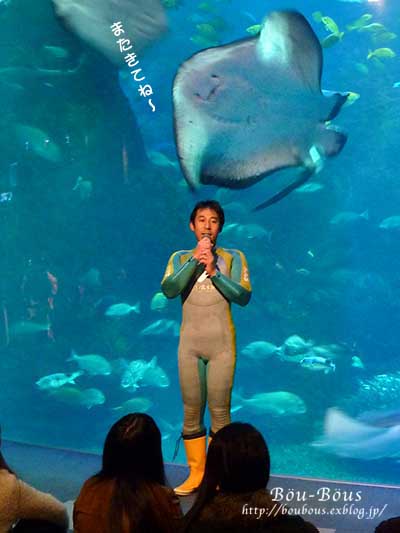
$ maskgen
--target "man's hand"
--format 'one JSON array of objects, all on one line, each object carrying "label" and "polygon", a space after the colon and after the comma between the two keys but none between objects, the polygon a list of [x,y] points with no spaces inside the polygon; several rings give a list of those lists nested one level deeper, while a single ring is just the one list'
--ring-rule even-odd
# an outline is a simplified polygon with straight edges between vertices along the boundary
[{"label": "man's hand", "polygon": [[216,266],[214,254],[212,253],[211,249],[206,249],[200,254],[199,261],[199,262],[205,265],[205,270],[210,277],[215,275],[216,273]]},{"label": "man's hand", "polygon": [[194,257],[199,261],[204,252],[208,250],[211,251],[213,245],[209,237],[204,237],[199,241],[198,241],[197,245],[194,251],[193,256]]}]

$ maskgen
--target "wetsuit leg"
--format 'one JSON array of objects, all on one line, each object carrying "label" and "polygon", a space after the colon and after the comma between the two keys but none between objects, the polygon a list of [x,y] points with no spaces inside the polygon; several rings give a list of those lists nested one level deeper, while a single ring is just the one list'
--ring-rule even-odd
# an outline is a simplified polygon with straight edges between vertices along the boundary
[{"label": "wetsuit leg", "polygon": [[207,384],[208,404],[211,420],[211,429],[214,433],[226,425],[230,423],[230,412],[231,396],[236,360],[236,356],[234,347],[228,348],[226,347],[224,351],[220,351],[212,356],[209,361],[208,366]]},{"label": "wetsuit leg", "polygon": [[188,436],[205,432],[204,419],[204,414],[207,396],[206,381],[206,362],[202,359],[194,348],[190,346],[190,338],[188,343],[185,338],[181,336],[178,352],[178,357],[179,377],[184,409],[184,414],[183,435]]}]

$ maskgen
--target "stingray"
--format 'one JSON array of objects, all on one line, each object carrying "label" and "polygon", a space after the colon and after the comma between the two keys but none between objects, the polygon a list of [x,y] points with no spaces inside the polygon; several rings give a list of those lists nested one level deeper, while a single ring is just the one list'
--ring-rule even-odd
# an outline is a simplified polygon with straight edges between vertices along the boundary
[{"label": "stingray", "polygon": [[299,167],[303,170],[294,182],[255,209],[260,209],[278,201],[301,185],[322,168],[325,158],[336,155],[342,150],[347,138],[339,129],[327,123],[337,116],[349,93],[330,93],[329,98],[320,91],[323,59],[321,44],[304,16],[294,11],[275,11],[265,18],[260,35],[198,52],[183,63],[176,74],[173,89],[175,138],[179,160],[186,180],[192,189],[196,189],[200,183],[232,188],[248,187],[276,171],[289,167]]},{"label": "stingray", "polygon": [[336,408],[329,408],[326,413],[324,425],[324,434],[322,438],[312,443],[312,445],[328,452],[330,452],[342,457],[347,457],[359,459],[369,460],[385,458],[398,458],[400,455],[400,425],[397,424],[386,427],[378,427],[374,425],[370,425],[351,418]]},{"label": "stingray", "polygon": [[[123,64],[125,53],[138,53],[159,38],[167,30],[167,20],[164,8],[159,0],[52,0],[57,15],[65,24],[69,28],[92,46],[102,53],[111,61],[119,65]],[[131,40],[132,49],[122,53],[116,41],[120,38]],[[111,30],[112,24],[120,21],[125,33],[115,37]]]}]

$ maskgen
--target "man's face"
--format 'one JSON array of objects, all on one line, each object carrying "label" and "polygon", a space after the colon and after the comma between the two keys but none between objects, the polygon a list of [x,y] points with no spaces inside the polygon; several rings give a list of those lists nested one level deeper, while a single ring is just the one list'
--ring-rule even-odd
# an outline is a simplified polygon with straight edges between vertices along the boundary
[{"label": "man's face", "polygon": [[218,215],[213,209],[206,208],[202,209],[198,209],[195,216],[194,223],[190,222],[190,228],[194,233],[196,237],[197,241],[201,240],[205,234],[209,234],[212,242],[215,244],[217,239],[218,234],[220,230],[220,223]]}]

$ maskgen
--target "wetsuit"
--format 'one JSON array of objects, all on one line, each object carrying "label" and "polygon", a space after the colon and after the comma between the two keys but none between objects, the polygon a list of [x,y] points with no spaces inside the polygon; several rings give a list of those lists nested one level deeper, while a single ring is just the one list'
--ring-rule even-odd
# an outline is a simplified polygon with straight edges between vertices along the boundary
[{"label": "wetsuit", "polygon": [[217,272],[214,276],[205,278],[204,265],[193,257],[194,250],[186,250],[175,252],[170,258],[161,285],[162,290],[168,298],[173,298],[180,294],[182,299],[182,320],[178,353],[179,376],[184,406],[184,415],[183,436],[203,435],[205,431],[203,420],[206,401],[207,398],[211,419],[211,429],[213,434],[230,422],[230,406],[232,385],[236,361],[235,332],[230,309],[231,301],[244,307],[251,297],[251,288],[246,260],[244,254],[237,250],[217,248],[212,250],[215,257]]}]

